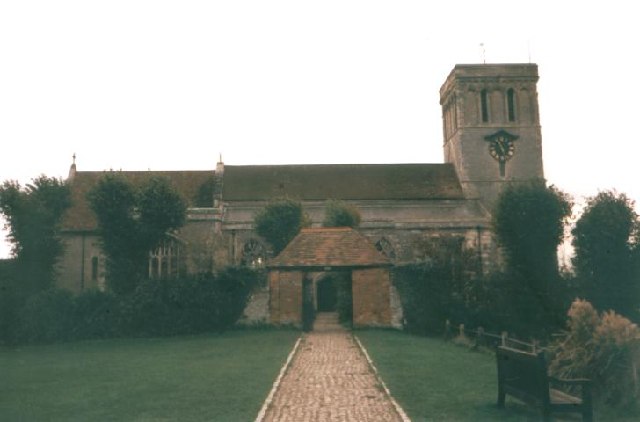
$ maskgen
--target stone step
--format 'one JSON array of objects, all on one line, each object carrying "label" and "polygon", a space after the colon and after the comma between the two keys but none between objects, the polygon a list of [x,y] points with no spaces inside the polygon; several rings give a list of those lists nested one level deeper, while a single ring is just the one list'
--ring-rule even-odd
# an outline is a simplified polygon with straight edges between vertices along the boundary
[{"label": "stone step", "polygon": [[340,325],[338,316],[337,312],[320,312],[316,314],[313,329],[315,331],[341,331],[345,329]]},{"label": "stone step", "polygon": [[320,313],[316,313],[315,319],[317,320],[328,321],[338,321],[338,313],[336,312],[318,312]]}]

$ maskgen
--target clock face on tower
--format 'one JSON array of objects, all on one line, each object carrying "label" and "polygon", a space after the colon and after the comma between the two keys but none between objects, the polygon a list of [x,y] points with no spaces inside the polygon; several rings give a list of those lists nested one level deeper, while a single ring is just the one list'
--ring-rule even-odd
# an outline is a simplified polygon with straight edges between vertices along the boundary
[{"label": "clock face on tower", "polygon": [[518,139],[518,136],[511,134],[504,130],[499,130],[499,131],[491,135],[485,137],[485,139],[489,144],[488,146],[490,155],[499,162],[503,163],[512,158],[515,152],[515,148],[514,141]]},{"label": "clock face on tower", "polygon": [[492,157],[497,160],[503,162],[511,158],[515,152],[515,148],[513,140],[506,136],[502,135],[498,135],[490,141],[489,146],[489,151]]},{"label": "clock face on tower", "polygon": [[518,135],[513,135],[502,129],[497,132],[484,138],[489,144],[489,152],[492,157],[499,162],[499,172],[501,177],[505,177],[506,171],[506,162],[513,157],[515,150],[514,141],[518,139]]}]

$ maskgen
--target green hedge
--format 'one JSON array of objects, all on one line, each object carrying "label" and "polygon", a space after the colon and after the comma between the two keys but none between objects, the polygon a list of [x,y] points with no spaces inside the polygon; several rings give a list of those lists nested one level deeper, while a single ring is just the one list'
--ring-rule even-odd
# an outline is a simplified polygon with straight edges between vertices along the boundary
[{"label": "green hedge", "polygon": [[482,277],[457,272],[449,263],[437,263],[408,265],[394,268],[392,276],[394,284],[398,290],[403,307],[406,331],[423,335],[442,335],[447,319],[455,325],[462,324],[470,328],[482,327],[487,331],[495,332],[508,331],[513,336],[525,339],[536,338],[541,340],[547,338],[554,332],[561,328],[562,307],[567,301],[570,290],[568,281],[562,279],[552,280],[549,291],[542,294],[531,287],[526,278],[513,274],[497,273]]},{"label": "green hedge", "polygon": [[5,342],[31,343],[52,342],[94,338],[105,338],[119,336],[168,336],[224,330],[234,324],[242,314],[251,292],[264,274],[242,268],[231,268],[217,274],[204,274],[177,280],[148,280],[139,284],[132,294],[123,296],[92,290],[74,296],[67,290],[53,289],[30,296],[16,312],[14,334],[5,338]]},{"label": "green hedge", "polygon": [[71,339],[74,329],[75,302],[72,294],[70,291],[59,289],[51,289],[34,295],[27,299],[19,318],[19,325],[18,338],[25,342],[43,342],[66,341]]},{"label": "green hedge", "polygon": [[438,335],[444,332],[446,319],[458,320],[461,306],[461,299],[459,294],[456,290],[451,271],[447,265],[415,264],[395,267],[392,274],[392,279],[398,291],[402,303],[406,330],[413,333],[423,335]]}]

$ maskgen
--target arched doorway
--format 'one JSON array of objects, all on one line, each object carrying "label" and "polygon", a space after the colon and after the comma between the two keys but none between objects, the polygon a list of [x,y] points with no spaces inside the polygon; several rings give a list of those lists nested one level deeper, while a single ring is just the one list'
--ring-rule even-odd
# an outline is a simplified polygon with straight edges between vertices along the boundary
[{"label": "arched doorway", "polygon": [[337,297],[337,292],[335,280],[333,276],[329,276],[321,278],[317,283],[316,293],[317,303],[317,308],[318,312],[332,312],[336,311]]}]

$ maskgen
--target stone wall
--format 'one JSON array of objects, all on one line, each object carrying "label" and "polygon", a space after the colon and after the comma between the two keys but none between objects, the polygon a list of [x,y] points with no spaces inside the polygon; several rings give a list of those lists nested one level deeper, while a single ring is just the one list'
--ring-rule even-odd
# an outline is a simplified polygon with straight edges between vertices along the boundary
[{"label": "stone wall", "polygon": [[64,253],[61,257],[56,267],[56,283],[57,287],[70,290],[76,294],[86,289],[99,289],[103,290],[105,287],[105,260],[100,245],[98,236],[87,233],[74,234],[66,233],[61,236],[64,249]]},{"label": "stone wall", "polygon": [[259,286],[251,292],[247,305],[244,310],[241,318],[237,323],[241,325],[249,325],[264,324],[270,322],[269,305],[269,288],[266,286]]}]

